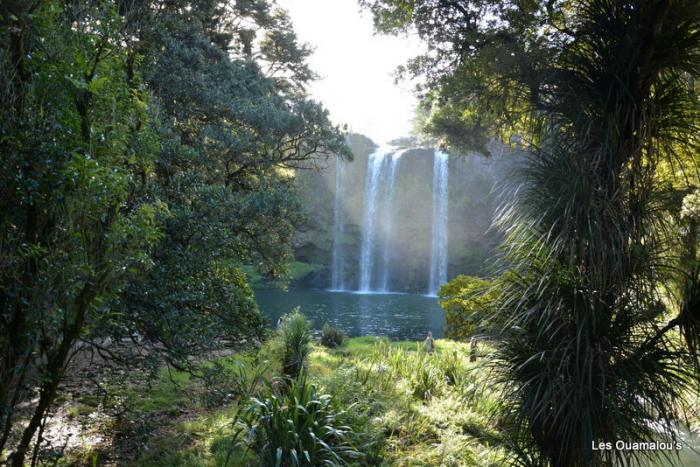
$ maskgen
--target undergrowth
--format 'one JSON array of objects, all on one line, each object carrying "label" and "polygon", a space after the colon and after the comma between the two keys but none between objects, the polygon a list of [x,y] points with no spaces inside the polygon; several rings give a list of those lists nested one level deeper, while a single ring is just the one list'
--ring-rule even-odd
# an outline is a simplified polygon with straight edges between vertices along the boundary
[{"label": "undergrowth", "polygon": [[[290,353],[284,339],[272,338],[255,352],[212,360],[210,368],[226,369],[212,380],[216,385],[215,396],[207,395],[207,383],[179,372],[163,370],[155,382],[133,387],[124,395],[129,410],[122,415],[118,431],[137,440],[138,448],[132,461],[121,461],[120,465],[157,466],[218,466],[275,465],[280,447],[283,458],[288,461],[296,454],[300,465],[310,465],[306,458],[333,465],[455,465],[501,466],[508,454],[494,411],[497,390],[484,382],[483,357],[475,363],[468,362],[468,345],[439,339],[432,355],[423,352],[421,343],[371,337],[349,338],[334,349],[312,343],[307,356],[293,359],[302,376],[295,378],[278,378],[285,374],[283,362]],[[482,345],[482,356],[491,350]]]}]

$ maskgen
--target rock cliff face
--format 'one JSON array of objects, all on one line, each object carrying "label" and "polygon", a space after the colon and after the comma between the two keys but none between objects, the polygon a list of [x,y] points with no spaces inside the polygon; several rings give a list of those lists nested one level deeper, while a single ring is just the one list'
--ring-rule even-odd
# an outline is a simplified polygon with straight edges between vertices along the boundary
[{"label": "rock cliff face", "polygon": [[[336,177],[338,161],[331,159],[319,171],[300,171],[295,178],[307,219],[298,229],[292,243],[297,261],[316,266],[308,274],[294,279],[292,287],[330,288],[334,250],[343,257],[342,272],[344,288],[351,290],[358,289],[363,230],[363,224],[366,220],[368,159],[378,146],[362,135],[351,134],[348,139],[354,155],[354,161],[342,163],[342,182],[340,186]],[[398,292],[425,292],[429,278],[429,269],[433,228],[433,148],[396,148],[403,151],[397,163],[391,203],[378,201],[374,227],[377,238],[376,255],[389,256],[387,289]],[[491,261],[502,238],[490,228],[496,210],[499,181],[503,179],[510,165],[508,156],[485,157],[477,153],[466,156],[449,157],[448,236],[448,278],[461,274],[479,275],[487,273]],[[334,228],[338,215],[335,210],[340,205],[343,227],[341,232]],[[389,195],[385,185],[377,194],[380,200]],[[336,205],[336,190],[339,186],[338,201]]]}]

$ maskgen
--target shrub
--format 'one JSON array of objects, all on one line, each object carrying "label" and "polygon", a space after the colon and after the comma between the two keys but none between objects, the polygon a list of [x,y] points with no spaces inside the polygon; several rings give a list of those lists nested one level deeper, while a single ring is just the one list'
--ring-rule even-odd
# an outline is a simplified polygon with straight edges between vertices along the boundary
[{"label": "shrub", "polygon": [[495,316],[495,306],[497,295],[494,282],[471,276],[459,275],[441,287],[438,294],[439,304],[445,313],[445,337],[458,340],[466,340],[487,320]]},{"label": "shrub", "polygon": [[303,372],[298,379],[292,381],[287,392],[279,396],[273,395],[263,400],[252,398],[252,404],[243,416],[248,433],[248,443],[260,455],[260,465],[290,466],[309,465],[347,465],[349,460],[359,462],[364,455],[352,446],[351,441],[354,434],[351,428],[340,424],[338,419],[345,414],[341,411],[334,411],[331,396],[318,394],[316,387],[307,382]]},{"label": "shrub", "polygon": [[311,338],[310,324],[303,314],[296,308],[288,315],[284,319],[279,332],[281,337],[283,350],[282,365],[282,371],[284,375],[292,379],[296,379],[299,375],[306,364],[310,349],[309,346]]},{"label": "shrub", "polygon": [[344,333],[339,329],[326,323],[322,329],[321,340],[321,344],[329,348],[335,348],[341,346],[345,338]]},{"label": "shrub", "polygon": [[450,352],[446,351],[436,355],[437,366],[443,371],[445,381],[449,385],[454,385],[458,380],[460,376],[464,371],[461,358],[458,355],[456,351]]}]

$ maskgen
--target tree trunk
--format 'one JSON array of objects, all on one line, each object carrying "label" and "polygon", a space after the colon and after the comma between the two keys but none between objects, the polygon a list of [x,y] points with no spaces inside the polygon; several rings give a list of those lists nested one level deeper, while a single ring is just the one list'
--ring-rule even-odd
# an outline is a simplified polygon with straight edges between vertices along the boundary
[{"label": "tree trunk", "polygon": [[47,371],[46,379],[41,387],[39,400],[32,417],[22,436],[21,440],[11,458],[11,467],[22,467],[30,444],[45,415],[53,402],[58,387],[69,359],[72,346],[79,337],[88,311],[94,299],[103,288],[108,274],[104,273],[97,279],[86,283],[76,299],[75,316],[72,326],[68,329],[55,353],[48,359],[46,371]]}]

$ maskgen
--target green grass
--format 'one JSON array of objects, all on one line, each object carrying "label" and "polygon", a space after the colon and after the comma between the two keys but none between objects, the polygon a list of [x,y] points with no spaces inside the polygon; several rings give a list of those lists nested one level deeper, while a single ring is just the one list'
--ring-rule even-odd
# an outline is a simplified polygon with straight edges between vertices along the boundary
[{"label": "green grass", "polygon": [[[492,416],[497,391],[482,383],[484,371],[480,361],[470,363],[468,344],[436,339],[434,355],[424,353],[421,341],[391,341],[385,338],[359,337],[347,339],[341,347],[330,349],[313,343],[309,357],[308,378],[322,393],[330,394],[342,418],[339,422],[350,427],[358,434],[354,440],[367,456],[365,463],[372,465],[501,465],[507,453],[502,443],[496,418]],[[248,406],[249,397],[242,395],[213,407],[201,396],[212,389],[200,380],[182,372],[162,370],[152,384],[129,388],[128,396],[132,417],[143,425],[132,429],[139,437],[139,452],[131,466],[222,466],[257,465],[258,460],[253,450],[245,450],[236,420],[237,414]],[[232,371],[231,386],[251,384],[250,393],[264,397],[271,391],[265,384],[256,384],[252,379],[260,376],[269,381],[281,372],[281,349],[275,339],[271,339],[257,352],[216,359],[205,366],[220,366]],[[92,401],[86,400],[75,411],[88,410]],[[481,346],[480,353],[487,353],[491,350]]]},{"label": "green grass", "polygon": [[384,337],[364,336],[362,337],[356,337],[348,339],[344,343],[340,348],[333,350],[337,353],[349,356],[359,356],[368,355],[375,350],[376,345],[385,346],[394,349],[401,349],[407,351],[415,351],[419,343],[411,341],[392,341]]},{"label": "green grass", "polygon": [[192,388],[193,383],[189,374],[175,370],[162,369],[159,373],[157,379],[151,384],[147,386],[139,386],[131,388],[127,391],[126,395],[132,408],[142,412],[163,412],[175,414],[182,408],[190,406],[190,398],[187,390]]},{"label": "green grass", "polygon": [[[389,465],[502,465],[506,454],[493,412],[496,394],[495,388],[485,391],[485,383],[478,387],[485,371],[481,366],[481,358],[475,364],[468,361],[469,345],[447,340],[437,340],[434,355],[423,353],[421,342],[393,341],[371,337],[352,338],[339,349],[313,348],[311,372],[316,374],[326,389],[344,404],[355,404],[354,412],[367,419],[367,429],[379,434],[382,442],[381,455]],[[482,345],[482,355],[490,350]]]},{"label": "green grass", "polygon": [[[499,419],[497,411],[498,388],[489,382],[485,356],[494,350],[481,343],[479,350],[480,358],[475,362],[469,362],[469,344],[441,339],[435,341],[435,352],[431,355],[425,354],[421,341],[391,341],[385,338],[359,337],[346,339],[342,346],[332,349],[312,343],[308,366],[308,378],[321,394],[331,394],[339,425],[350,427],[354,433],[352,441],[367,457],[362,465],[441,465],[502,466],[509,454],[502,429],[509,421]],[[130,409],[121,421],[115,421],[114,429],[133,441],[128,445],[136,455],[134,460],[123,465],[154,467],[177,466],[236,466],[259,465],[260,461],[253,449],[246,449],[239,416],[248,408],[251,395],[264,399],[271,395],[270,382],[282,373],[283,348],[278,339],[270,339],[257,351],[212,360],[204,364],[205,368],[221,367],[228,372],[211,384],[182,372],[161,370],[153,383],[130,386],[124,393],[124,405]],[[86,394],[69,407],[68,417],[76,423],[100,407],[103,399]],[[58,465],[88,465],[107,456],[86,446],[84,451],[70,453]],[[211,399],[211,393],[222,390],[237,394],[227,400]]]},{"label": "green grass", "polygon": [[238,404],[233,404],[226,407],[208,411],[183,421],[179,421],[150,440],[148,450],[144,450],[132,465],[137,466],[163,467],[170,466],[212,466],[227,465],[231,467],[250,465],[254,464],[255,458],[253,453],[244,451],[232,441],[235,426],[233,422],[237,416]]}]

